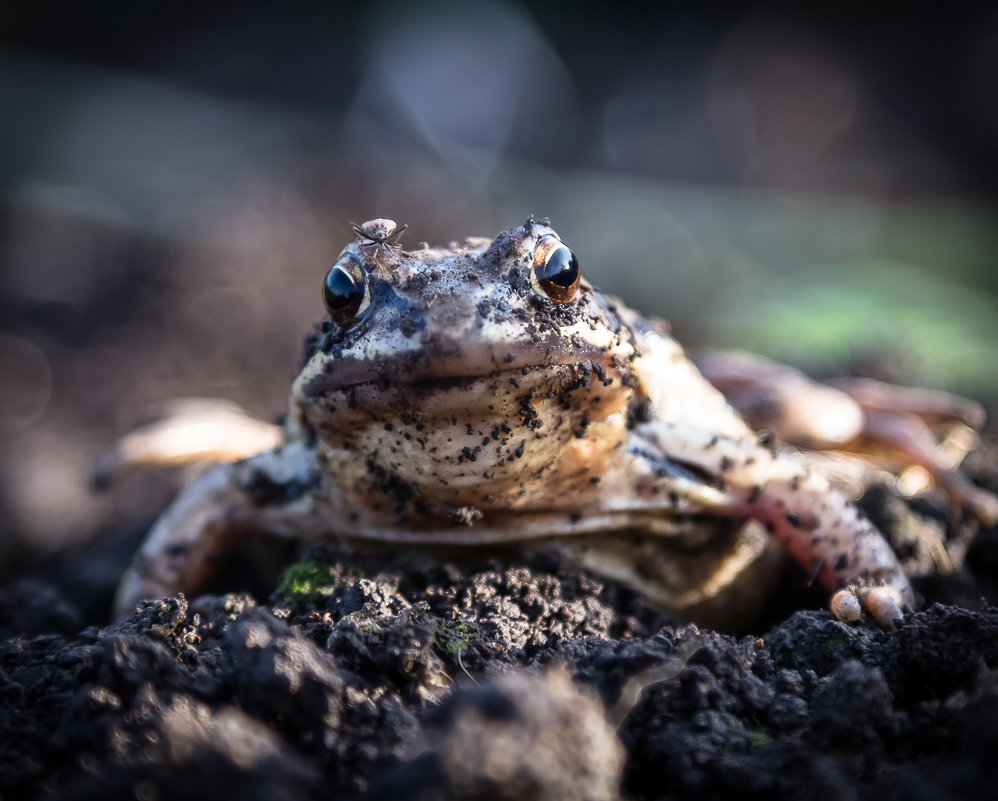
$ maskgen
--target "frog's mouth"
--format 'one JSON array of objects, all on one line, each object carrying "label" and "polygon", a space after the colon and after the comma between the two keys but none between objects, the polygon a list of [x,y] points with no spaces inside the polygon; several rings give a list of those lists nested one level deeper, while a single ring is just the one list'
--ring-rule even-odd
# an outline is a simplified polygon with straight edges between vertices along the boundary
[{"label": "frog's mouth", "polygon": [[[306,417],[328,430],[333,428],[345,431],[359,425],[422,421],[429,428],[448,428],[456,421],[475,419],[477,428],[506,420],[513,421],[510,425],[560,417],[578,427],[607,404],[616,409],[627,404],[630,395],[627,362],[607,363],[604,350],[582,351],[563,349],[547,352],[542,359],[514,355],[503,365],[490,358],[477,364],[472,360],[443,360],[434,362],[338,364],[336,371],[307,378],[299,397]],[[589,355],[602,360],[583,358]]]},{"label": "frog's mouth", "polygon": [[332,393],[371,387],[387,390],[389,386],[437,387],[443,389],[472,381],[506,380],[513,385],[535,383],[531,376],[563,372],[567,368],[590,374],[606,384],[614,363],[621,364],[603,347],[585,342],[573,342],[570,348],[562,338],[553,337],[530,343],[529,347],[507,346],[498,351],[490,342],[453,342],[393,353],[389,356],[374,354],[357,357],[344,355],[324,368],[314,369],[309,365],[298,378],[301,398],[325,397]]}]

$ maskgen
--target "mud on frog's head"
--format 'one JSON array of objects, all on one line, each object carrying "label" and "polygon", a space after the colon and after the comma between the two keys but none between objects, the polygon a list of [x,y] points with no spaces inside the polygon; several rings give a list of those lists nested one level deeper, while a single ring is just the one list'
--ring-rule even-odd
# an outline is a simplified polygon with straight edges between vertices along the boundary
[{"label": "mud on frog's head", "polygon": [[[346,453],[364,460],[366,473],[384,483],[413,488],[421,498],[487,509],[492,503],[528,502],[531,482],[549,493],[572,488],[597,476],[610,450],[623,446],[629,421],[642,400],[630,367],[635,350],[630,330],[618,318],[613,307],[580,276],[579,261],[546,222],[532,220],[491,240],[467,240],[463,245],[404,252],[394,242],[401,231],[392,220],[377,219],[355,228],[358,240],[346,246],[324,280],[323,297],[330,316],[308,340],[304,366],[295,383],[291,400],[292,424],[318,440],[321,454],[343,472]],[[358,472],[358,492],[371,490]]]}]

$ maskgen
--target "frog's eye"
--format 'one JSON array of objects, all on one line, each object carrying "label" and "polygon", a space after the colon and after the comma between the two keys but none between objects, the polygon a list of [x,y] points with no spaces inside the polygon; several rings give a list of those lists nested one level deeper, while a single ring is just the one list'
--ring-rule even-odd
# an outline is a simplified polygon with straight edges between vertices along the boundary
[{"label": "frog's eye", "polygon": [[554,235],[549,234],[540,238],[535,246],[533,264],[531,272],[531,282],[534,289],[557,303],[568,303],[575,299],[580,281],[580,267],[576,255]]},{"label": "frog's eye", "polygon": [[341,326],[348,324],[367,308],[370,302],[370,293],[366,273],[356,257],[349,253],[343,255],[329,270],[324,280],[322,292],[324,304],[333,322]]}]

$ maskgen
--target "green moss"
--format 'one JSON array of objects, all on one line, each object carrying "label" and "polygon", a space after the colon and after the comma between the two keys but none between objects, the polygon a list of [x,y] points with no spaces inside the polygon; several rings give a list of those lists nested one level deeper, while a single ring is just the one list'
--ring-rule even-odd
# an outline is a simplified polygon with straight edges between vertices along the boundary
[{"label": "green moss", "polygon": [[328,566],[320,564],[309,558],[290,565],[284,572],[278,585],[277,592],[284,597],[308,600],[312,600],[322,595],[330,595],[335,588],[336,584],[332,577]]},{"label": "green moss", "polygon": [[760,748],[770,744],[773,740],[769,733],[762,729],[758,728],[749,731],[749,741],[751,746],[755,748]]},{"label": "green moss", "polygon": [[465,622],[445,621],[440,630],[436,633],[435,638],[438,648],[452,656],[458,654],[462,648],[469,644],[474,633],[471,627]]}]

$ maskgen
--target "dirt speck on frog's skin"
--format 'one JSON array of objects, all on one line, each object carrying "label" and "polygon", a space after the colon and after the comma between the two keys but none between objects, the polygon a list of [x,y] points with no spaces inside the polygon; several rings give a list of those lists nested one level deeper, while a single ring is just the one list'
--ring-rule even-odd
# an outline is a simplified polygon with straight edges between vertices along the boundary
[{"label": "dirt speck on frog's skin", "polygon": [[852,619],[861,605],[884,627],[894,627],[915,598],[894,554],[878,532],[826,478],[790,453],[763,443],[686,357],[661,321],[650,320],[599,293],[581,275],[579,261],[545,220],[531,220],[492,239],[468,239],[463,244],[404,253],[396,244],[405,227],[380,217],[353,228],[358,238],[346,246],[324,280],[323,298],[330,316],[307,341],[305,362],[292,387],[281,445],[238,462],[216,466],[184,491],[157,522],[120,584],[115,612],[127,615],[139,599],[199,590],[235,539],[245,532],[262,531],[298,538],[450,546],[521,542],[567,549],[583,566],[635,585],[653,601],[700,620],[717,621],[760,604],[767,596],[777,542],[837,597],[835,609]]}]

